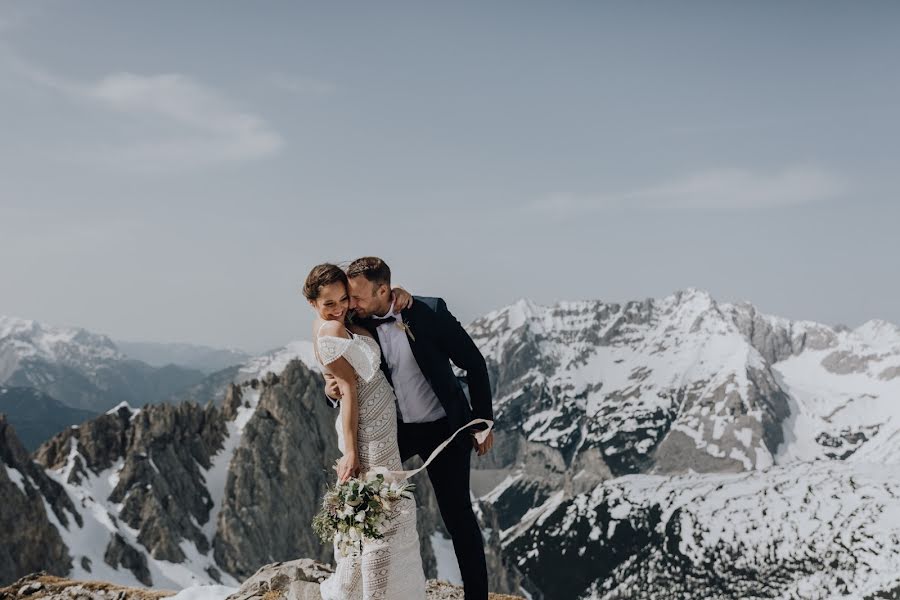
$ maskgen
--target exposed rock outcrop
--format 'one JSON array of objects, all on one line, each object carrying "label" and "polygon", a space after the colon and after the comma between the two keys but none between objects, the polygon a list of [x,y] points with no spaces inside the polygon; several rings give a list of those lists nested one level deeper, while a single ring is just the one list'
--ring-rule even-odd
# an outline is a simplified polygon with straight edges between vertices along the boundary
[{"label": "exposed rock outcrop", "polygon": [[[329,467],[338,457],[335,424],[336,412],[325,404],[321,377],[313,373],[299,361],[292,361],[277,380],[252,381],[261,390],[257,408],[244,427],[240,442],[232,459],[214,544],[216,563],[239,579],[251,576],[261,565],[298,556],[310,556],[322,560],[331,560],[332,549],[320,543],[310,526],[327,484],[334,476]],[[231,415],[240,401],[239,391],[231,387],[226,398],[226,409]]]},{"label": "exposed rock outcrop", "polygon": [[[291,561],[265,565],[243,583],[239,591],[229,596],[226,600],[322,600],[319,591],[319,583],[333,571],[330,567],[308,559],[300,559]],[[462,589],[443,582],[430,580],[427,585],[426,600],[463,600]],[[520,597],[497,594],[490,594],[490,600],[525,600]]]},{"label": "exposed rock outcrop", "polygon": [[[186,558],[179,544],[183,540],[190,540],[202,552],[208,551],[209,544],[200,527],[209,520],[213,503],[200,468],[209,468],[212,456],[221,448],[225,432],[225,421],[220,410],[209,403],[205,408],[189,402],[178,405],[151,405],[134,412],[125,406],[82,425],[65,431],[41,446],[35,453],[36,460],[47,468],[58,468],[64,465],[73,449],[77,452],[77,459],[69,472],[68,483],[79,483],[89,470],[94,476],[111,468],[116,481],[108,500],[122,505],[118,518],[138,532],[138,540],[154,558],[177,562]],[[133,559],[128,561],[130,569],[141,582],[147,580],[146,568]],[[127,557],[117,550],[124,542],[116,544],[112,538],[107,555]]]},{"label": "exposed rock outcrop", "polygon": [[25,573],[42,570],[57,574],[66,574],[71,566],[72,559],[57,529],[51,524],[46,511],[48,506],[60,521],[70,523],[82,519],[61,486],[47,476],[39,465],[34,464],[4,415],[0,412],[0,530],[2,537],[0,548],[0,583],[11,581]]},{"label": "exposed rock outcrop", "polygon": [[50,574],[45,571],[38,571],[25,576],[6,587],[0,587],[0,600],[157,600],[174,595],[175,591],[146,589],[123,586],[102,581],[74,580]]},{"label": "exposed rock outcrop", "polygon": [[[280,562],[264,565],[237,589],[223,586],[196,586],[186,591],[187,597],[209,600],[320,600],[319,583],[331,573],[329,566],[307,559],[297,559],[287,562]],[[59,577],[40,571],[25,576],[6,587],[0,587],[0,600],[159,600],[175,595],[175,591],[137,588],[117,585],[101,581],[75,580]],[[430,579],[427,583],[426,600],[464,600],[462,588]],[[521,597],[490,593],[489,600],[526,600]]]}]

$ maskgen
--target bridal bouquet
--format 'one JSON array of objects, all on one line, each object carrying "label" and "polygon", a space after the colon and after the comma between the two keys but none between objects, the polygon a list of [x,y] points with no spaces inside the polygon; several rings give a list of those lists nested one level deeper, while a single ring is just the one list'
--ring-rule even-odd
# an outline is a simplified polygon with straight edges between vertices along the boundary
[{"label": "bridal bouquet", "polygon": [[320,510],[313,519],[313,529],[323,542],[335,541],[342,556],[358,556],[362,551],[362,539],[382,539],[385,523],[390,520],[389,512],[395,504],[404,498],[412,498],[413,484],[406,482],[386,482],[383,474],[370,472],[364,479],[352,478],[345,482],[336,484],[326,490]]}]

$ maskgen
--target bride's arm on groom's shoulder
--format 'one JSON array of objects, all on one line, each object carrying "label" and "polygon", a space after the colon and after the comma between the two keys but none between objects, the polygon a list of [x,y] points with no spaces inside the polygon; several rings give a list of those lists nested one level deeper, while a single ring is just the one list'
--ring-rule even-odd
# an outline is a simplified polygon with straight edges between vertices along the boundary
[{"label": "bride's arm on groom's shoulder", "polygon": [[393,302],[393,310],[396,312],[400,312],[401,310],[410,308],[413,303],[413,296],[406,290],[400,286],[392,288]]},{"label": "bride's arm on groom's shoulder", "polygon": [[449,310],[444,300],[438,297],[434,313],[436,317],[438,335],[437,340],[440,346],[456,366],[466,371],[467,378],[473,414],[477,418],[493,420],[492,400],[487,366],[484,358],[477,346],[461,324]]}]

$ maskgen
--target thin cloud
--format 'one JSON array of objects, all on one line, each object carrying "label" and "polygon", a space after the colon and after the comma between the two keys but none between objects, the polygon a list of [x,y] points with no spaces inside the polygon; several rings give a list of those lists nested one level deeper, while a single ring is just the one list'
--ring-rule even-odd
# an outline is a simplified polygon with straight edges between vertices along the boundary
[{"label": "thin cloud", "polygon": [[807,166],[793,166],[774,173],[763,173],[737,168],[716,169],[703,171],[654,185],[618,194],[583,196],[560,193],[551,195],[528,206],[530,211],[562,217],[572,216],[609,208],[629,207],[693,210],[709,209],[716,210],[753,210],[809,204],[830,199],[840,195],[846,191],[846,184],[842,179],[817,167]]},{"label": "thin cloud", "polygon": [[78,156],[145,170],[161,170],[263,159],[277,154],[283,146],[283,139],[261,117],[235,108],[231,102],[216,90],[181,74],[142,75],[125,72],[111,74],[93,83],[84,83],[65,79],[21,60],[8,57],[8,62],[21,74],[34,83],[56,91],[68,98],[95,107],[139,118],[159,119],[184,131],[162,139],[140,140],[121,145],[81,149]]}]

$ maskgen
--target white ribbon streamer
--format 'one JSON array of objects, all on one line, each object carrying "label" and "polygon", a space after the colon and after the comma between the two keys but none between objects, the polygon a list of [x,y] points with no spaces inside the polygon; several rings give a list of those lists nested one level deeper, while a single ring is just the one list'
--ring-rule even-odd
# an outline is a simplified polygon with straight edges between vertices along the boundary
[{"label": "white ribbon streamer", "polygon": [[471,421],[459,428],[448,438],[437,447],[425,461],[421,466],[415,469],[406,471],[392,471],[383,466],[377,466],[372,468],[367,474],[380,474],[384,476],[386,480],[396,481],[398,482],[410,478],[426,468],[436,457],[440,452],[444,450],[459,433],[474,425],[483,423],[487,425],[486,429],[475,432],[474,437],[479,444],[483,443],[493,428],[494,421],[480,418]]}]

